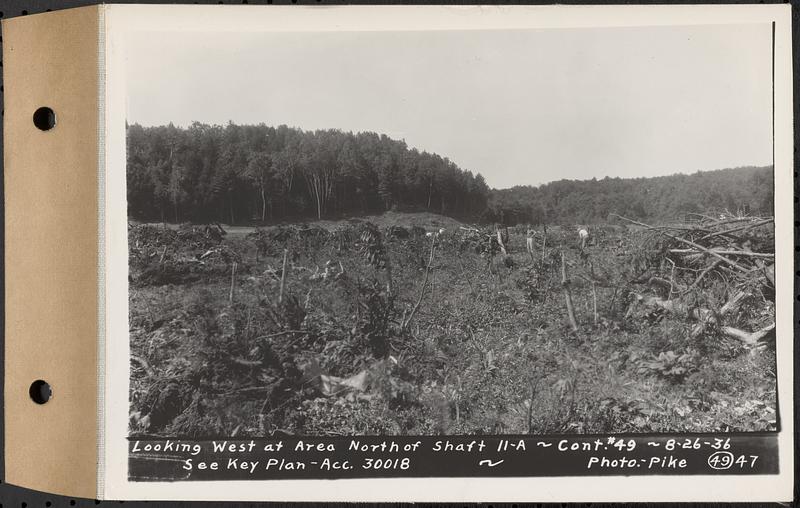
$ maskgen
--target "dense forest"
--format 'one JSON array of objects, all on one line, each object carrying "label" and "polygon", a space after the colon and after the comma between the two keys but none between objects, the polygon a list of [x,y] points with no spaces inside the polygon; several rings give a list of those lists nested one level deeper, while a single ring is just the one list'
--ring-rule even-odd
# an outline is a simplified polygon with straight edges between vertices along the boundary
[{"label": "dense forest", "polygon": [[401,208],[423,209],[458,217],[476,216],[485,211],[489,190],[482,176],[463,171],[447,158],[410,148],[405,143],[372,132],[354,133],[331,130],[304,131],[282,125],[276,128],[264,125],[210,125],[194,123],[186,129],[171,125],[146,128],[136,124],[127,127],[127,195],[130,216],[138,219],[177,222],[210,220],[232,223],[253,223],[284,219],[317,218],[349,214],[366,214]]},{"label": "dense forest", "polygon": [[484,219],[511,225],[519,223],[601,223],[613,220],[610,214],[619,214],[631,218],[656,222],[682,218],[684,214],[711,211],[723,211],[768,216],[773,215],[773,167],[744,167],[657,177],[628,179],[616,178],[593,179],[581,181],[565,180],[552,182],[538,187],[522,186],[492,191]]},{"label": "dense forest", "polygon": [[611,213],[653,221],[674,219],[683,213],[710,210],[746,211],[753,214],[771,215],[773,203],[773,167],[749,167],[636,179],[607,178],[582,181],[561,180],[536,187],[524,186],[491,191],[482,176],[462,169],[447,158],[408,147],[405,142],[371,132],[355,133],[332,130],[305,131],[285,126],[247,125],[209,125],[195,122],[187,128],[168,126],[145,127],[135,124],[127,126],[127,192],[129,217],[143,221],[253,223],[379,213],[389,210],[424,210],[478,222],[525,223],[595,223],[608,221]]}]

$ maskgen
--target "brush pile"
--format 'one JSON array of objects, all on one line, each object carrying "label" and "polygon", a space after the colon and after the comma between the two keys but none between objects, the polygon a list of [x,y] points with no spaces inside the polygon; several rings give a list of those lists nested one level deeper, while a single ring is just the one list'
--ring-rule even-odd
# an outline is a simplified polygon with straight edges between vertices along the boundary
[{"label": "brush pile", "polygon": [[696,323],[692,331],[692,336],[715,332],[739,341],[746,347],[774,346],[775,254],[774,217],[733,216],[724,214],[717,217],[691,215],[684,223],[653,226],[622,217],[620,219],[643,228],[641,245],[651,268],[636,282],[644,282],[655,295],[637,294],[635,303],[667,312],[682,314]]}]

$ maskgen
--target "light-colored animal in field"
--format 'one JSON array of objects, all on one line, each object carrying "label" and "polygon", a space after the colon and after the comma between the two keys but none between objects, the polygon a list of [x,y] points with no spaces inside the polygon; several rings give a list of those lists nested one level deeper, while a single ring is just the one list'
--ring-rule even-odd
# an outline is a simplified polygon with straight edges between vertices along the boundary
[{"label": "light-colored animal in field", "polygon": [[443,234],[447,231],[446,230],[445,228],[441,228],[437,231],[432,231],[426,232],[426,237],[437,237]]}]

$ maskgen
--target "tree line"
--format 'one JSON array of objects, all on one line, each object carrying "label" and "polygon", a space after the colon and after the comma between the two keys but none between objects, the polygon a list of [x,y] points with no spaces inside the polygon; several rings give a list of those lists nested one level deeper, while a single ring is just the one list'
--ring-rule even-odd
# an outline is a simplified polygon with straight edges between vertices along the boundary
[{"label": "tree line", "polygon": [[[430,211],[470,221],[511,225],[523,223],[535,224],[602,223],[612,220],[613,214],[654,222],[677,219],[687,212],[727,211],[764,215],[773,215],[773,167],[746,167],[649,178],[613,178],[557,181],[538,186],[519,186],[503,190],[489,189],[482,175],[464,170],[445,157],[408,147],[405,142],[372,132],[351,133],[333,129],[309,131],[284,126],[250,125],[210,125],[196,122],[185,128],[170,125],[149,127],[133,124],[127,126],[127,193],[129,217],[142,221],[256,223],[379,213],[389,210]],[[537,171],[532,160],[531,172]]]},{"label": "tree line", "polygon": [[489,189],[482,176],[462,169],[445,157],[410,148],[404,142],[371,132],[354,133],[335,130],[306,131],[285,126],[249,125],[209,125],[197,122],[185,128],[172,125],[148,127],[132,124],[127,126],[127,195],[129,216],[140,220],[248,223],[372,213],[396,209],[426,210],[458,217],[475,217],[486,209]]},{"label": "tree line", "polygon": [[609,178],[585,180],[564,180],[552,182],[537,187],[522,186],[492,191],[483,220],[511,225],[523,223],[537,224],[546,223],[613,223],[615,214],[635,219],[654,222],[680,220],[688,213],[726,212],[770,216],[774,215],[773,166],[761,167],[743,167],[657,177],[625,179],[621,178]]}]

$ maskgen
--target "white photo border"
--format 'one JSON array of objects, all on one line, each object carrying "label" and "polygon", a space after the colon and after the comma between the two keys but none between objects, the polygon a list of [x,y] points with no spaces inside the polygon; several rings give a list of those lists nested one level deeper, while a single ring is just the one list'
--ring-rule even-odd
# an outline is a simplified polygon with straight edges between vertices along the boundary
[{"label": "white photo border", "polygon": [[[104,59],[105,129],[105,186],[101,206],[105,220],[100,238],[101,278],[106,283],[99,296],[104,299],[105,338],[101,337],[100,379],[104,382],[98,399],[104,402],[99,431],[104,443],[98,453],[100,497],[107,499],[180,500],[417,502],[422,501],[461,502],[704,502],[791,501],[793,494],[794,461],[793,336],[794,281],[793,228],[793,127],[790,5],[548,6],[335,6],[109,5],[104,7],[104,41],[99,45]],[[171,482],[128,482],[128,410],[129,406],[128,273],[125,131],[127,102],[125,52],[129,33],[164,31],[232,32],[274,31],[281,32],[413,30],[468,30],[737,24],[775,22],[774,108],[776,288],[778,402],[780,410],[779,459],[781,472],[777,475],[735,476],[638,476],[495,478],[432,478]]]}]

